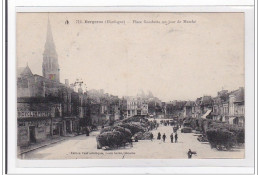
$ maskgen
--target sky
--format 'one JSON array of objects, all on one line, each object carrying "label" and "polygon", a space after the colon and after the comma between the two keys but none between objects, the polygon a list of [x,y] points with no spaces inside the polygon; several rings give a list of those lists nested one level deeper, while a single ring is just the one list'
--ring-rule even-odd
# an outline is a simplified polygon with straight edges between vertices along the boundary
[{"label": "sky", "polygon": [[[60,68],[60,79],[63,84],[67,78],[72,84],[78,78],[83,80],[88,89],[104,89],[105,92],[120,96],[132,96],[137,94],[141,89],[145,92],[151,91],[154,95],[163,101],[182,100],[193,100],[204,95],[216,96],[217,92],[223,89],[234,90],[244,85],[244,13],[238,13],[48,13],[17,13],[17,29],[16,36],[17,42],[16,47],[17,67],[25,67],[27,63],[34,74],[42,75],[42,65],[44,46],[46,38],[48,15],[50,21]],[[103,23],[85,23],[85,21],[103,21]],[[192,23],[184,23],[184,19],[189,21]],[[134,19],[143,23],[135,23]],[[67,19],[70,24],[64,24]],[[108,19],[112,23],[105,23]]]}]

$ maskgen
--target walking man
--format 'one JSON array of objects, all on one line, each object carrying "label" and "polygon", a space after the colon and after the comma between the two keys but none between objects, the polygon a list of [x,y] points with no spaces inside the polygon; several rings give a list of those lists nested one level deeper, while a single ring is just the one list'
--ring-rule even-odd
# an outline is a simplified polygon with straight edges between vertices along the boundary
[{"label": "walking man", "polygon": [[165,132],[162,137],[163,137],[163,142],[165,142],[166,137]]},{"label": "walking man", "polygon": [[172,132],[170,136],[171,142],[172,144],[173,142],[173,134]]},{"label": "walking man", "polygon": [[175,143],[177,143],[178,138],[177,131],[175,134]]},{"label": "walking man", "polygon": [[90,129],[86,128],[86,136],[89,136],[89,130]]},{"label": "walking man", "polygon": [[152,142],[153,140],[153,134],[151,132],[150,138]]},{"label": "walking man", "polygon": [[157,138],[157,140],[160,140],[161,139],[161,135],[159,131]]}]

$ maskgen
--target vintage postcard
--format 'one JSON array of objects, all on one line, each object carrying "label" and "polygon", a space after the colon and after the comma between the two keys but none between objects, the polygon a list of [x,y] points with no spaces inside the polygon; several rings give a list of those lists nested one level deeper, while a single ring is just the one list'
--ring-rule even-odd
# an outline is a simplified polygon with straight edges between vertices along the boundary
[{"label": "vintage postcard", "polygon": [[22,159],[52,160],[63,159],[245,159],[245,125],[247,116],[245,116],[245,97],[244,13],[125,13],[26,13],[18,12],[16,16],[16,42],[17,118],[17,158]]}]

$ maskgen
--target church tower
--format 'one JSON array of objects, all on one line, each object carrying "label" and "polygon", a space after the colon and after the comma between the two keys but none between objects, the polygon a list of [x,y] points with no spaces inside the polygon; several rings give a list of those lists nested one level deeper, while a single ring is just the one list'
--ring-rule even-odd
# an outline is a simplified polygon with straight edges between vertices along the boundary
[{"label": "church tower", "polygon": [[58,57],[53,39],[50,22],[48,17],[47,32],[46,40],[43,55],[43,59],[42,68],[43,76],[48,79],[53,80],[57,82],[60,82],[59,67],[58,61]]}]

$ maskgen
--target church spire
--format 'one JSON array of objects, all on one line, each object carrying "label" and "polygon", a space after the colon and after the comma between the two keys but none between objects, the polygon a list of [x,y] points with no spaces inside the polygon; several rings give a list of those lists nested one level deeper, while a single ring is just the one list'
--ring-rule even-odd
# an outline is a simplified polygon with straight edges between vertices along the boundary
[{"label": "church spire", "polygon": [[51,26],[49,18],[49,14],[48,17],[47,32],[45,46],[44,54],[46,54],[57,55],[55,46],[52,33]]},{"label": "church spire", "polygon": [[59,77],[60,79],[59,72],[58,55],[57,55],[55,46],[52,33],[51,26],[49,18],[49,14],[48,16],[47,31],[46,40],[44,48],[43,57],[42,69],[43,75],[45,78],[59,82]]}]

